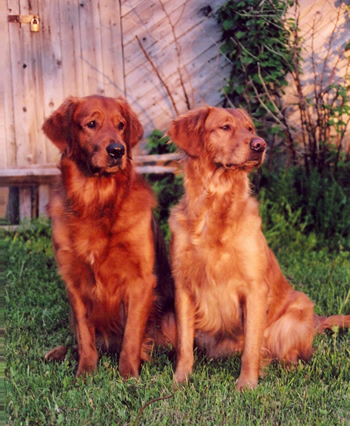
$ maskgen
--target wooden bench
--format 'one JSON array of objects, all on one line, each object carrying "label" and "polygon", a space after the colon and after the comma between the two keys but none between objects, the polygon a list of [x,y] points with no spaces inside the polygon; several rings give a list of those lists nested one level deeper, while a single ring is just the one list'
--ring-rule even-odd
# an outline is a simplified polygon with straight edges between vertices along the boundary
[{"label": "wooden bench", "polygon": [[[46,206],[49,200],[50,187],[60,172],[56,165],[48,165],[43,167],[35,166],[28,168],[0,169],[0,187],[7,187],[12,186],[19,187],[19,212],[20,220],[27,218],[31,218],[37,216],[33,212],[38,212],[38,215],[46,214]],[[134,157],[135,168],[138,173],[147,174],[180,173],[180,168],[178,162],[181,154],[175,153],[173,154],[151,155],[140,155]],[[35,202],[36,206],[34,210],[32,201],[33,195],[33,186],[35,193]]]}]

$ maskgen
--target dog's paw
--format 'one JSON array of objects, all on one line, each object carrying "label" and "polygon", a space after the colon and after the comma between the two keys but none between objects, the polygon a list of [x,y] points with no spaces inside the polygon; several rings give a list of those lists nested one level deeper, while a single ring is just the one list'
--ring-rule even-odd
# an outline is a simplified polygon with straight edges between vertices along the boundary
[{"label": "dog's paw", "polygon": [[188,383],[191,371],[190,371],[187,369],[181,369],[177,368],[174,375],[174,381],[177,383],[182,384],[186,384]]},{"label": "dog's paw", "polygon": [[98,355],[97,350],[93,350],[95,351],[89,351],[88,354],[83,353],[79,353],[79,360],[78,369],[75,377],[84,376],[93,372],[97,367],[98,359]]},{"label": "dog's paw", "polygon": [[97,362],[88,362],[90,363],[84,362],[85,363],[79,362],[78,369],[76,374],[76,378],[77,377],[83,376],[82,377],[86,376],[86,374],[90,374],[94,372],[94,371],[97,367]]},{"label": "dog's paw", "polygon": [[236,384],[236,391],[238,392],[244,390],[251,390],[256,388],[258,380],[254,378],[245,377],[239,376],[239,377]]},{"label": "dog's paw", "polygon": [[123,379],[127,379],[133,377],[138,377],[139,375],[139,371],[140,361],[135,360],[132,362],[129,357],[122,352],[120,356],[119,363],[119,372],[120,374]]},{"label": "dog's paw", "polygon": [[45,354],[45,360],[50,361],[60,361],[64,360],[65,357],[67,352],[68,347],[63,345],[61,345],[51,350]]}]

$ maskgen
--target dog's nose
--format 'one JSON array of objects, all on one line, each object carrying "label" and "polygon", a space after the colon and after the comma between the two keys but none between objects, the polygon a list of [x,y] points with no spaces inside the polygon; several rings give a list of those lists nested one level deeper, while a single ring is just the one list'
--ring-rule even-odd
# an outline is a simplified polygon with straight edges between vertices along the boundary
[{"label": "dog's nose", "polygon": [[107,146],[106,150],[109,156],[115,159],[117,159],[122,158],[125,153],[125,147],[120,143],[116,143],[114,142]]},{"label": "dog's nose", "polygon": [[258,152],[264,152],[266,148],[267,144],[266,143],[263,139],[259,138],[253,138],[250,143],[250,147],[253,151]]}]

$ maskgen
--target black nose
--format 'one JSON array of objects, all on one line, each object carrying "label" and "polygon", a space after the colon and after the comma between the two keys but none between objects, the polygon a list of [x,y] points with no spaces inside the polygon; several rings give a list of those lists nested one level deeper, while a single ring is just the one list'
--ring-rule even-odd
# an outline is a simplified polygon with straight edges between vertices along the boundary
[{"label": "black nose", "polygon": [[124,146],[120,143],[114,143],[114,142],[107,146],[106,150],[109,156],[115,159],[117,159],[121,158],[125,154],[125,150]]},{"label": "black nose", "polygon": [[264,152],[266,148],[267,144],[266,143],[263,139],[259,138],[253,138],[250,143],[250,147],[253,151],[258,152]]}]

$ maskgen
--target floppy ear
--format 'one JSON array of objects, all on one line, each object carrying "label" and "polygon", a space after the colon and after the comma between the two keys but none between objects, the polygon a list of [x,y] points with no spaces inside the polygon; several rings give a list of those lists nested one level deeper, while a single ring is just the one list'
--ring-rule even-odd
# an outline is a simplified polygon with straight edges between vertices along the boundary
[{"label": "floppy ear", "polygon": [[184,150],[189,156],[198,157],[203,150],[204,146],[203,138],[204,136],[204,128],[205,122],[210,112],[210,107],[206,106],[191,111],[173,120],[170,128],[167,133],[167,134],[176,145]]},{"label": "floppy ear", "polygon": [[118,97],[117,100],[121,107],[125,118],[127,122],[125,131],[125,135],[126,141],[130,143],[131,147],[134,147],[141,138],[143,134],[143,127],[138,118],[136,114],[130,107],[123,97]]},{"label": "floppy ear", "polygon": [[73,117],[74,112],[78,104],[79,99],[74,97],[68,97],[57,110],[53,112],[49,118],[43,123],[42,129],[44,133],[58,148],[62,153],[66,151],[69,146],[70,148],[72,136],[71,133],[71,128]]}]

